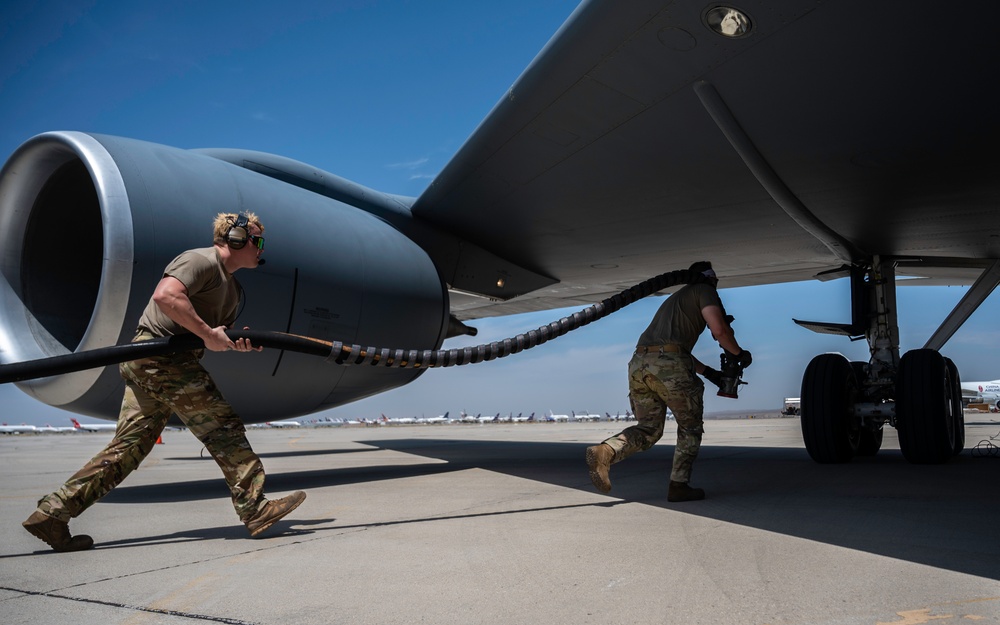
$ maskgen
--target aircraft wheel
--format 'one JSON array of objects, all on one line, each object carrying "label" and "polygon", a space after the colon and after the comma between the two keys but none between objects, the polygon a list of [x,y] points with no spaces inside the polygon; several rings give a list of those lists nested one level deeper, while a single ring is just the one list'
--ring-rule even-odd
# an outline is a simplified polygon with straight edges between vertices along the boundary
[{"label": "aircraft wheel", "polygon": [[815,357],[809,364],[804,374],[801,389],[800,420],[805,446],[811,458],[818,463],[844,463],[850,461],[857,451],[861,436],[860,421],[851,415],[851,409],[858,397],[858,382],[851,364],[840,354],[822,354]]},{"label": "aircraft wheel", "polygon": [[883,440],[884,431],[881,427],[875,430],[863,428],[860,433],[860,439],[856,456],[873,456],[877,454],[881,447]]},{"label": "aircraft wheel", "polygon": [[[875,430],[870,429],[863,424],[859,433],[859,442],[856,456],[873,456],[877,454],[881,447],[883,439],[883,431],[882,426]],[[868,363],[860,361],[851,361],[850,364],[857,380],[860,394],[863,386],[862,381],[867,377],[867,369]]]},{"label": "aircraft wheel", "polygon": [[957,367],[951,359],[945,358],[945,361],[949,376],[949,380],[951,388],[953,427],[954,440],[953,441],[953,455],[958,455],[964,450],[965,440],[965,429],[964,412],[962,399],[960,375]]},{"label": "aircraft wheel", "polygon": [[936,351],[928,349],[909,350],[901,359],[897,379],[897,425],[900,447],[904,456],[909,462],[917,464],[936,464],[946,462],[954,453],[954,421],[951,415],[951,406],[954,394],[945,358]]}]

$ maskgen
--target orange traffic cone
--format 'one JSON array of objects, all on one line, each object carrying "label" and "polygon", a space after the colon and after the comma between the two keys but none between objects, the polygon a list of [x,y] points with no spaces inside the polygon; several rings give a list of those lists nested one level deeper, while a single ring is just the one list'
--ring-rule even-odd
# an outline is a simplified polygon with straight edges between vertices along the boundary
[{"label": "orange traffic cone", "polygon": [[156,444],[164,444],[162,437],[162,435],[160,436],[158,436],[158,438],[156,442]]}]

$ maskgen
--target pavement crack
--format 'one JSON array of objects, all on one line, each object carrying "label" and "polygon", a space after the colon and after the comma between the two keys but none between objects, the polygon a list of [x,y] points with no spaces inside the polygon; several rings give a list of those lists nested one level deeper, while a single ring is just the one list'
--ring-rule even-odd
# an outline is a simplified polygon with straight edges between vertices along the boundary
[{"label": "pavement crack", "polygon": [[64,593],[69,590],[109,581],[113,581],[206,563],[285,547],[309,541],[298,540],[290,542],[266,546],[218,556],[160,567],[114,576],[91,580],[47,591],[38,591],[2,586],[0,589],[32,596],[40,596],[121,608],[130,610],[181,617],[196,620],[234,625],[260,625],[251,621],[171,610],[72,596]]},{"label": "pavement crack", "polygon": [[214,623],[222,623],[230,625],[261,625],[258,623],[231,618],[193,613],[180,611],[154,608],[103,600],[71,596],[55,592],[34,591],[1,586],[0,589],[27,595],[61,599],[77,602],[93,604],[135,611],[183,618]]}]

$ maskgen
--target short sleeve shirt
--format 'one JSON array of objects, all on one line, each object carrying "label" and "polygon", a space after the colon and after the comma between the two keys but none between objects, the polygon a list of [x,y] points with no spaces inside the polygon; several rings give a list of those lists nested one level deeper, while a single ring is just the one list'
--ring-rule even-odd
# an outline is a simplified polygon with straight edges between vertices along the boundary
[{"label": "short sleeve shirt", "polygon": [[[231,325],[235,320],[240,299],[240,287],[235,277],[226,270],[215,246],[183,252],[167,265],[162,276],[170,276],[180,281],[186,287],[188,296],[197,314],[211,327]],[[156,337],[188,333],[187,329],[169,318],[151,298],[139,322],[139,328],[146,330]]]},{"label": "short sleeve shirt", "polygon": [[722,302],[715,287],[704,283],[698,283],[685,286],[667,298],[660,306],[649,325],[639,338],[636,346],[654,346],[670,344],[680,345],[688,354],[692,351],[697,340],[707,324],[701,312],[704,307],[714,305],[722,308]]}]

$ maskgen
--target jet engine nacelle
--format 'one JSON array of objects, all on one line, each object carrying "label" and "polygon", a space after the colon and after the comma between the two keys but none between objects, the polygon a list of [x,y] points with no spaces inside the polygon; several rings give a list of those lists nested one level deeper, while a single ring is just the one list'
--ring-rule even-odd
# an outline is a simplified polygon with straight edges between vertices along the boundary
[{"label": "jet engine nacelle", "polygon": [[[448,292],[433,262],[418,245],[379,218],[349,205],[203,154],[130,139],[74,132],[53,132],[34,137],[17,149],[0,173],[0,360],[6,364],[128,342],[166,264],[184,249],[212,246],[212,223],[217,212],[255,211],[265,226],[267,266],[238,272],[246,298],[235,327],[280,331],[349,343],[411,349],[438,349],[445,338],[449,315]],[[320,411],[405,384],[418,376],[421,370],[336,366],[316,357],[276,350],[257,353],[208,353],[204,363],[236,410],[248,422],[268,421]],[[118,413],[123,385],[115,366],[20,383],[20,389],[50,405],[85,414],[114,418]]]}]

